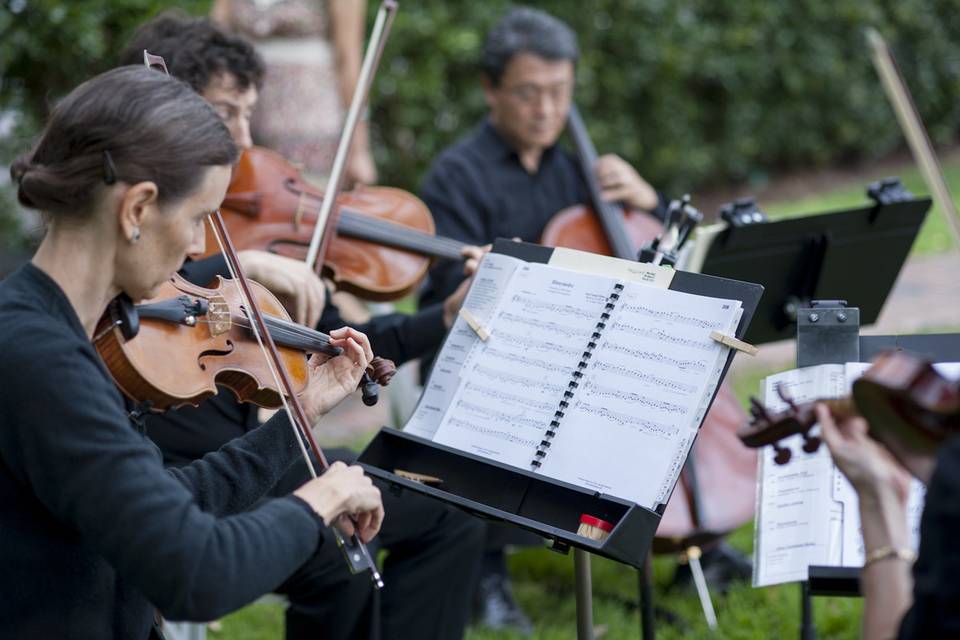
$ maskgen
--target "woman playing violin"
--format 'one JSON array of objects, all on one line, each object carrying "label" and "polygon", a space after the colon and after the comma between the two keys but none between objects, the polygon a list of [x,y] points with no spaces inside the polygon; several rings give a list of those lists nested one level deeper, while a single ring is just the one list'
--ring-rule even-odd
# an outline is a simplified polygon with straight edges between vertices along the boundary
[{"label": "woman playing violin", "polygon": [[[0,552],[6,586],[0,608],[0,637],[148,638],[156,609],[172,618],[210,620],[271,590],[315,552],[325,525],[351,526],[341,515],[356,514],[360,538],[370,540],[379,529],[383,514],[379,492],[358,468],[338,464],[284,498],[272,500],[244,513],[300,455],[284,415],[181,470],[164,470],[159,450],[140,432],[90,342],[97,322],[110,300],[123,292],[135,301],[150,297],[180,266],[187,254],[202,249],[205,219],[223,199],[237,151],[226,128],[210,106],[181,82],[141,67],[126,67],[105,73],[81,85],[58,105],[33,151],[17,160],[11,169],[21,203],[42,212],[49,228],[33,260],[0,284],[0,520],[4,537]],[[372,353],[365,335],[345,328],[331,337],[344,353],[311,368],[311,379],[302,401],[313,422],[354,390]]]},{"label": "woman playing violin", "polygon": [[[414,628],[418,638],[440,640],[462,638],[469,620],[471,587],[479,561],[483,524],[472,516],[437,501],[407,492],[398,495],[388,491],[382,496],[389,516],[372,547],[388,551],[383,573],[387,587],[376,598],[367,575],[350,575],[328,530],[326,542],[276,589],[290,601],[284,615],[287,640],[322,637],[326,640],[405,637]],[[249,119],[257,107],[257,89],[265,70],[249,41],[227,33],[206,19],[194,18],[178,12],[165,12],[140,27],[120,58],[131,65],[142,59],[144,48],[163,57],[171,74],[185,81],[214,106],[240,148],[250,147]],[[200,405],[146,416],[147,435],[160,446],[166,463],[180,467],[256,427],[258,411],[250,404],[238,404],[232,393],[226,391]],[[400,364],[438,346],[461,304],[466,285],[446,301],[413,315],[395,313],[374,317],[360,329],[368,335],[376,353]],[[239,252],[248,275],[278,294],[296,293],[318,278],[304,263],[261,251]],[[181,273],[194,283],[203,285],[218,275],[226,275],[222,255],[186,263]],[[285,495],[300,485],[307,476],[306,465],[296,462],[270,491],[271,495]],[[317,328],[327,332],[344,324],[335,307],[321,297],[323,312]],[[330,459],[353,460],[356,454],[348,449],[327,449]],[[285,287],[304,279],[305,285]],[[443,615],[437,615],[438,603],[442,603]],[[300,320],[315,323],[316,316]]]},{"label": "woman playing violin", "polygon": [[[868,422],[859,416],[836,420],[825,405],[818,405],[817,410],[822,436],[837,466],[848,478],[858,494],[866,561],[860,575],[861,587],[864,599],[862,635],[866,640],[896,638],[960,638],[960,554],[956,549],[956,536],[960,529],[960,440],[955,435],[943,445],[935,457],[896,452],[909,468],[901,465],[887,449],[868,435]],[[927,484],[926,500],[921,520],[919,555],[912,567],[913,553],[909,546],[906,508],[910,474]]]}]

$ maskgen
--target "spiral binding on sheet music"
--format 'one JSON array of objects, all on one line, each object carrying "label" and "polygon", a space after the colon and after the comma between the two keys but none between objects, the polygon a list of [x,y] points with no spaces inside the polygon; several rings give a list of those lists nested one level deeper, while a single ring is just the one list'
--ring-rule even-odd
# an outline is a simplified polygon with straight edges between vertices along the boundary
[{"label": "spiral binding on sheet music", "polygon": [[563,418],[575,391],[579,386],[584,371],[587,367],[608,320],[624,287],[620,282],[614,285],[614,291],[608,296],[604,309],[576,368],[571,374],[571,378],[550,424],[535,452],[534,457],[530,462],[531,470],[535,470],[542,466],[542,461],[546,456],[554,438],[559,430]]}]

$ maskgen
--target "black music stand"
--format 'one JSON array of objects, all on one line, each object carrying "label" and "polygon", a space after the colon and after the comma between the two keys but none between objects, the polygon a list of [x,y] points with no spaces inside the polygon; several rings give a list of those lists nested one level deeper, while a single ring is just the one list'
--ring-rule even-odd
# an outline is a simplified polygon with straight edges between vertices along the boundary
[{"label": "black music stand", "polygon": [[[510,524],[533,532],[548,540],[554,550],[565,553],[572,547],[620,562],[642,570],[665,506],[652,510],[622,499],[596,492],[477,456],[390,428],[383,428],[360,455],[358,461],[370,475],[387,482],[393,491],[409,490],[432,497],[485,518]],[[760,285],[699,274],[677,271],[669,289],[702,295],[741,300],[743,311],[735,336],[741,339],[748,327],[763,291]],[[492,250],[531,262],[548,263],[554,250],[543,246],[498,239]],[[614,529],[602,543],[576,535],[581,513],[589,513],[614,524]],[[400,476],[393,472],[398,468],[444,479],[441,487],[432,487]],[[726,373],[734,356],[730,352],[721,379]],[[578,637],[582,626],[578,618]]]},{"label": "black music stand", "polygon": [[863,325],[874,323],[896,279],[931,205],[930,198],[919,198],[889,203],[877,203],[859,208],[726,229],[714,239],[705,256],[701,273],[762,284],[766,291],[744,340],[755,345],[795,337],[797,310],[815,299],[848,299],[859,308]]}]

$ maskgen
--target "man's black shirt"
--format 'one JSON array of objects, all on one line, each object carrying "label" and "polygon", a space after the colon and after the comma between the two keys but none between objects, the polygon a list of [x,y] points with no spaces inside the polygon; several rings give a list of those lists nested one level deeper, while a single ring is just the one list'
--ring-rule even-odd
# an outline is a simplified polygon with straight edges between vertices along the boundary
[{"label": "man's black shirt", "polygon": [[[517,237],[526,242],[538,242],[546,225],[555,214],[568,206],[589,202],[589,193],[578,163],[572,155],[557,144],[543,151],[538,171],[530,174],[522,165],[518,155],[500,135],[489,120],[485,119],[478,127],[438,156],[422,184],[420,195],[433,214],[437,234],[480,246],[493,242],[497,237],[510,238]],[[463,278],[461,264],[440,262],[431,269],[428,282],[420,296],[421,307],[440,301],[454,291]],[[664,219],[666,208],[664,198],[660,196],[657,208],[652,214]]]}]

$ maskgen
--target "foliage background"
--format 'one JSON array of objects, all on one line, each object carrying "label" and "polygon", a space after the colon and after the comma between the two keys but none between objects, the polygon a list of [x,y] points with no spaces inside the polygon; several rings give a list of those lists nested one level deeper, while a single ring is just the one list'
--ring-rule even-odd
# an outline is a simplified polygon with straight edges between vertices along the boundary
[{"label": "foliage background", "polygon": [[[769,172],[876,158],[900,144],[902,137],[871,66],[862,35],[863,26],[874,25],[890,39],[934,141],[953,141],[960,123],[960,15],[953,0],[740,0],[556,0],[535,3],[569,22],[579,34],[583,56],[579,69],[577,98],[598,148],[630,158],[657,186],[694,191],[720,182],[764,182]],[[483,117],[484,107],[477,80],[482,34],[511,3],[501,0],[470,3],[428,0],[402,3],[371,101],[377,157],[385,182],[414,189],[433,156]],[[21,148],[50,104],[79,81],[107,68],[135,26],[172,3],[155,0],[3,0],[0,6],[0,106],[17,106],[25,115],[14,141]],[[204,13],[210,0],[187,0],[174,4],[194,13]],[[371,22],[378,3],[371,0],[369,15]]]}]

